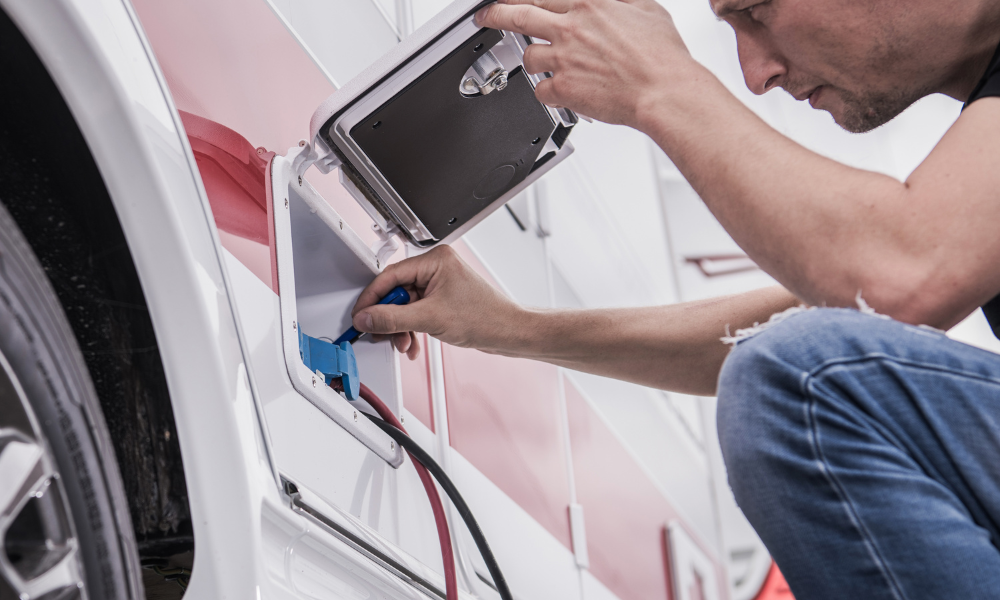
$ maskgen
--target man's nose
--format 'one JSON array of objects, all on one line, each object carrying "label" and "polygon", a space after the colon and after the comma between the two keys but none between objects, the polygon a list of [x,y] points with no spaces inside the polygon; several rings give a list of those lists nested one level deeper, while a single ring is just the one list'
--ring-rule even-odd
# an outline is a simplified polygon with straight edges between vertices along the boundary
[{"label": "man's nose", "polygon": [[746,85],[749,90],[758,95],[764,94],[780,84],[782,80],[787,74],[787,67],[776,51],[763,40],[753,35],[737,35],[738,54]]}]

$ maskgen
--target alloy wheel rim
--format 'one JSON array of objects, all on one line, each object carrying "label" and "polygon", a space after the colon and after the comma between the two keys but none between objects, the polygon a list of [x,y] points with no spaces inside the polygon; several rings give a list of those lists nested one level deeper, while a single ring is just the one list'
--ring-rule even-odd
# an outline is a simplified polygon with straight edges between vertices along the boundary
[{"label": "alloy wheel rim", "polygon": [[75,529],[54,459],[25,394],[5,357],[0,352],[0,551],[0,597],[10,597],[22,600],[86,600],[82,564]]}]

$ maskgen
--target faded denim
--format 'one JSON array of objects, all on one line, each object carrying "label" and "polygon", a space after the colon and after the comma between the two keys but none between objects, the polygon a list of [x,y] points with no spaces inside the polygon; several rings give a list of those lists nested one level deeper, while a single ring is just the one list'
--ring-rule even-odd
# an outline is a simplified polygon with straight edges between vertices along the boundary
[{"label": "faded denim", "polygon": [[797,599],[847,599],[1000,598],[1000,356],[951,340],[938,332],[847,309],[816,309],[797,314],[739,343],[724,363],[719,382],[718,431],[735,499],[777,562]]}]

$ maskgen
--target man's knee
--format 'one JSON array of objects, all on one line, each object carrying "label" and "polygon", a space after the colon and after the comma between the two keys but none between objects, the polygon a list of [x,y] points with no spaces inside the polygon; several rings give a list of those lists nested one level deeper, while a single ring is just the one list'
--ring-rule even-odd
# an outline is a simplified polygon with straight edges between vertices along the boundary
[{"label": "man's knee", "polygon": [[741,506],[759,499],[773,483],[772,478],[784,471],[788,461],[797,461],[806,449],[802,444],[803,410],[805,399],[804,379],[825,362],[865,351],[865,333],[874,317],[843,309],[816,309],[794,315],[741,342],[732,350],[723,367],[719,380],[717,423],[719,437],[732,488]]},{"label": "man's knee", "polygon": [[765,325],[762,331],[738,343],[724,366],[724,370],[747,368],[746,362],[758,367],[761,360],[782,362],[809,372],[826,361],[864,353],[879,345],[879,338],[891,334],[887,330],[906,326],[882,316],[865,314],[853,309],[838,309],[818,308],[800,312],[770,326]]},{"label": "man's knee", "polygon": [[803,378],[832,363],[855,359],[871,353],[892,354],[900,339],[900,329],[910,327],[884,317],[866,314],[850,309],[812,309],[788,317],[739,342],[724,362],[719,379],[719,399],[728,402],[743,402],[762,395],[772,397],[776,385],[782,389],[801,386]]},{"label": "man's knee", "polygon": [[848,309],[814,309],[795,314],[782,321],[764,327],[761,331],[742,340],[732,350],[723,365],[720,375],[718,394],[721,402],[732,403],[761,396],[771,397],[776,386],[784,388],[798,385],[803,373],[810,373],[828,361],[864,352],[866,332],[870,332],[873,318]]}]

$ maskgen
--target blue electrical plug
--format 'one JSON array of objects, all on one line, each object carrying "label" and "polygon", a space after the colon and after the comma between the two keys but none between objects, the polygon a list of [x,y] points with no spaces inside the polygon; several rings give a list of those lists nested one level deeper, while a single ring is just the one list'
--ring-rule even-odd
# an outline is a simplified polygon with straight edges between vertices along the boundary
[{"label": "blue electrical plug", "polygon": [[360,379],[355,355],[351,344],[345,342],[335,344],[306,335],[299,330],[299,344],[300,356],[305,364],[309,369],[322,375],[327,386],[335,379],[340,379],[345,396],[350,400],[356,400],[360,393]]},{"label": "blue electrical plug", "polygon": [[[406,290],[401,286],[397,286],[377,303],[383,305],[393,304],[396,305],[403,305],[408,304],[410,300],[410,296]],[[334,343],[338,345],[344,342],[352,344],[366,334],[364,332],[360,332],[352,326],[346,332],[336,339]]]},{"label": "blue electrical plug", "polygon": [[[348,400],[356,400],[360,393],[360,381],[357,363],[352,344],[365,334],[351,327],[333,343],[308,336],[299,329],[298,337],[300,356],[306,366],[312,371],[322,375],[325,385],[329,385],[335,380],[340,380],[343,391]],[[396,287],[380,300],[379,304],[389,304],[404,305],[410,301],[410,295],[401,287]]]}]

